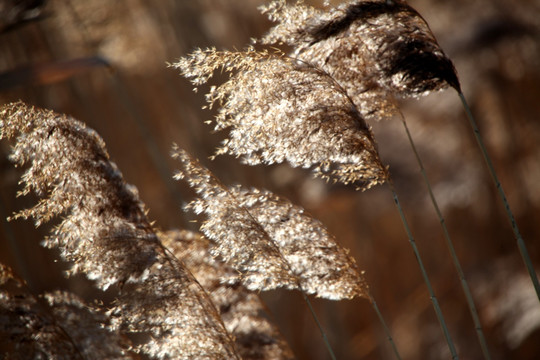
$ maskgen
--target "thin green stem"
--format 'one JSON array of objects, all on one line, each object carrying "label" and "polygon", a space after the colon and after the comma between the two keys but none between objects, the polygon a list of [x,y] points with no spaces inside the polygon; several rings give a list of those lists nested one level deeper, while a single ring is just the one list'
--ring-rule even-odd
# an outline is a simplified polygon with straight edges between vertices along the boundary
[{"label": "thin green stem", "polygon": [[391,179],[389,177],[387,182],[392,192],[394,201],[398,210],[401,219],[420,268],[424,281],[426,284],[435,312],[440,324],[453,359],[455,360],[460,359],[458,355],[453,342],[437,299],[434,292],[431,282],[428,276],[424,265],[417,247],[416,243],[404,214],[402,207]]},{"label": "thin green stem", "polygon": [[458,91],[458,94],[460,98],[476,139],[488,168],[504,206],[508,218],[517,241],[517,245],[523,259],[539,300],[540,300],[540,284],[525,243],[521,235],[516,221],[512,212],[504,191],[495,171],[493,164],[484,144],[478,127],[466,100],[462,92]]},{"label": "thin green stem", "polygon": [[386,336],[387,336],[387,339],[390,343],[392,348],[395,355],[398,360],[401,360],[401,357],[391,334],[390,330],[385,321],[380,311],[378,306],[371,293],[369,293],[369,299],[382,325]]},{"label": "thin green stem", "polygon": [[328,351],[332,360],[336,360],[337,359],[327,336],[319,320],[309,299],[303,290],[301,290],[304,299],[308,306],[314,320],[315,320],[316,324],[319,329]]},{"label": "thin green stem", "polygon": [[403,115],[400,113],[401,120],[408,138],[410,144],[419,166],[425,183],[427,187],[430,198],[443,230],[444,237],[460,280],[475,327],[475,328],[484,357],[487,360],[491,359],[486,340],[483,331],[478,313],[474,302],[473,297],[467,282],[448,230],[446,223],[433,192],[430,182],[428,178],[423,164]]}]

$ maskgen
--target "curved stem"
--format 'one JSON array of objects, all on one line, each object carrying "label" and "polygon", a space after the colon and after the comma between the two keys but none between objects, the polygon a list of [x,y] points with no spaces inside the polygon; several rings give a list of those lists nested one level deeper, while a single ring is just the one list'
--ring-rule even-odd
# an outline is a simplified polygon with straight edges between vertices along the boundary
[{"label": "curved stem", "polygon": [[516,239],[518,248],[525,264],[539,300],[540,300],[540,284],[535,270],[530,257],[524,241],[521,235],[517,224],[501,184],[496,173],[491,159],[487,152],[486,148],[480,135],[480,132],[472,114],[471,110],[462,92],[458,91],[458,94],[460,98],[476,139],[495,185],[497,189],[500,198],[503,203],[507,216],[509,220]]},{"label": "curved stem", "polygon": [[388,178],[387,182],[392,192],[394,201],[398,210],[401,219],[420,268],[424,281],[426,284],[435,312],[440,324],[453,359],[455,360],[459,359],[457,352],[450,334],[440,307],[427,273],[419,252],[416,243],[404,214],[402,207],[391,179]]},{"label": "curved stem", "polygon": [[481,348],[485,359],[490,360],[491,358],[483,331],[478,313],[474,302],[473,297],[467,282],[448,230],[443,216],[433,192],[430,182],[428,178],[422,161],[417,150],[404,117],[402,113],[400,113],[401,120],[408,138],[410,144],[419,166],[425,183],[427,187],[430,198],[437,215],[442,228],[445,239],[452,259],[460,280],[461,285],[463,289],[474,324]]}]

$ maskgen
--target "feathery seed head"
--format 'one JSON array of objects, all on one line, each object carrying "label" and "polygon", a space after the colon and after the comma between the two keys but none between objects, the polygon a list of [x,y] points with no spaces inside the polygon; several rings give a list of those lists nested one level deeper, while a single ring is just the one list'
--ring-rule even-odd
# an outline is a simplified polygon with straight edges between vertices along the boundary
[{"label": "feathery seed head", "polygon": [[[317,174],[346,183],[354,183],[359,188],[365,190],[386,180],[386,169],[381,164],[372,133],[347,93],[333,78],[323,71],[303,61],[296,60],[278,53],[258,52],[251,48],[244,52],[218,52],[214,49],[199,51],[179,61],[175,66],[196,85],[207,81],[214,70],[220,67],[231,74],[230,79],[222,85],[212,88],[207,96],[210,106],[216,104],[220,106],[215,121],[217,130],[229,128],[229,137],[218,150],[217,154],[229,154],[242,157],[245,162],[251,165],[263,163],[268,164],[287,162],[296,167],[315,168]],[[205,61],[201,59],[203,53],[206,57]]]},{"label": "feathery seed head", "polygon": [[442,51],[424,19],[404,1],[366,0],[350,0],[334,8],[322,10],[313,8],[300,2],[290,6],[283,0],[277,0],[261,10],[273,21],[278,23],[260,41],[265,44],[286,43],[294,48],[294,55],[325,70],[345,87],[366,118],[372,117],[379,118],[389,115],[396,108],[389,96],[395,95],[405,97],[422,95],[432,91],[441,89],[449,85],[459,91],[460,87],[453,64]]},{"label": "feathery seed head", "polygon": [[43,197],[34,207],[20,212],[14,217],[34,217],[39,224],[61,214],[66,216],[45,243],[50,247],[58,247],[64,259],[73,263],[72,272],[83,272],[101,288],[105,289],[112,285],[123,285],[122,295],[109,313],[112,329],[151,335],[137,349],[157,358],[219,358],[232,359],[237,357],[232,343],[207,295],[189,272],[177,260],[166,253],[145,214],[144,206],[133,187],[126,184],[116,166],[110,161],[103,141],[95,131],[86,128],[84,124],[72,118],[27,106],[21,103],[5,105],[0,111],[1,138],[17,138],[11,158],[20,165],[30,163],[22,179],[25,184],[23,194],[33,190]]},{"label": "feathery seed head", "polygon": [[237,277],[237,271],[218,259],[212,257],[209,252],[210,247],[216,243],[204,238],[201,234],[188,231],[171,231],[159,234],[160,239],[166,247],[172,251],[177,258],[181,260],[209,294],[213,302],[218,310],[227,330],[231,333],[235,340],[236,347],[242,359],[281,360],[294,358],[292,352],[274,324],[271,323],[265,315],[265,306],[256,293],[250,291],[241,284]]},{"label": "feathery seed head", "polygon": [[204,234],[215,243],[215,247],[210,249],[211,254],[222,258],[230,265],[241,272],[242,283],[250,290],[266,290],[278,287],[301,290],[317,296],[335,300],[367,295],[367,286],[364,279],[359,273],[354,260],[348,255],[348,251],[339,246],[322,224],[288,201],[269,192],[255,189],[246,190],[240,187],[226,188],[206,169],[184,151],[176,147],[173,156],[181,161],[182,167],[180,171],[182,175],[195,189],[200,197],[189,205],[189,208],[205,213],[207,219],[201,228]]}]

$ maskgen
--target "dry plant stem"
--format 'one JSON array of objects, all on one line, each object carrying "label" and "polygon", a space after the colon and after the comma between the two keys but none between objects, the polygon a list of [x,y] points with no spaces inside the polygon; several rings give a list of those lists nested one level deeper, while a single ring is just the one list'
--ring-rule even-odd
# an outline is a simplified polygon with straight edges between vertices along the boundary
[{"label": "dry plant stem", "polygon": [[374,298],[370,292],[369,295],[369,300],[381,323],[386,336],[392,347],[392,349],[396,357],[396,359],[401,360],[401,357],[391,334],[390,330],[387,325]]},{"label": "dry plant stem", "polygon": [[446,340],[453,359],[455,360],[460,359],[458,355],[453,342],[437,299],[430,281],[424,266],[409,225],[406,219],[394,186],[391,178],[388,178],[387,183],[392,192],[394,201],[398,210],[401,219],[408,237],[410,243],[412,247],[421,271],[425,283],[428,289],[429,295]]},{"label": "dry plant stem", "polygon": [[484,357],[487,360],[491,359],[487,344],[480,321],[473,297],[467,282],[459,260],[457,256],[456,252],[443,216],[436,199],[432,190],[431,184],[428,178],[422,161],[417,150],[404,117],[400,111],[400,117],[410,144],[420,168],[421,173],[426,184],[431,201],[439,219],[448,248],[450,253],[461,283],[475,327],[475,328]]},{"label": "dry plant stem", "polygon": [[337,359],[330,343],[322,326],[322,325],[319,320],[309,299],[304,291],[301,291],[303,297],[316,323],[316,324],[320,331],[324,342],[325,342],[325,346],[326,346],[332,360],[337,360]]},{"label": "dry plant stem", "polygon": [[478,127],[466,100],[462,92],[458,91],[458,93],[478,144],[480,148],[485,161],[505,209],[507,216],[509,220],[517,242],[517,245],[528,271],[530,277],[535,289],[537,296],[540,301],[540,284],[525,243],[521,235],[517,224],[501,184],[498,178],[491,159],[487,152],[486,148],[484,144]]}]

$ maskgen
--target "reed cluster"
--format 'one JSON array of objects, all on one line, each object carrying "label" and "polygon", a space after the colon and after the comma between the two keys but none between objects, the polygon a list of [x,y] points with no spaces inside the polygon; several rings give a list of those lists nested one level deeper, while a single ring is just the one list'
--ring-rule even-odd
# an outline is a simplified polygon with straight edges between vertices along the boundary
[{"label": "reed cluster", "polygon": [[[162,229],[151,221],[135,187],[125,182],[119,169],[110,158],[103,140],[96,132],[74,118],[18,102],[2,106],[0,113],[0,138],[14,141],[10,161],[24,168],[19,195],[35,194],[40,200],[32,207],[16,213],[10,220],[32,218],[36,226],[58,221],[42,244],[59,250],[60,257],[71,265],[69,274],[83,273],[98,289],[114,291],[115,299],[111,304],[85,303],[74,294],[64,291],[33,295],[23,281],[7,267],[0,264],[0,338],[12,340],[0,347],[0,358],[46,358],[117,359],[145,357],[163,359],[294,359],[294,355],[257,294],[280,287],[301,292],[311,310],[308,294],[335,301],[362,297],[372,304],[397,358],[401,357],[359,265],[322,223],[284,197],[263,189],[224,185],[213,173],[175,143],[171,155],[179,164],[174,179],[185,181],[198,196],[183,208],[205,218],[198,232]],[[402,0],[347,0],[334,7],[315,8],[300,1],[275,0],[260,9],[276,25],[242,51],[198,49],[171,65],[197,88],[210,84],[206,108],[215,108],[214,130],[226,132],[226,138],[213,156],[232,155],[248,165],[287,163],[291,166],[311,169],[316,176],[364,191],[385,183],[389,186],[423,276],[452,357],[459,357],[393,184],[391,170],[382,160],[369,122],[400,115],[422,170],[423,166],[398,105],[397,98],[415,98],[450,87],[464,99],[456,71],[419,13]],[[446,237],[473,317],[485,359],[490,357],[476,309],[449,236]],[[332,346],[313,312],[331,357],[335,358]],[[212,83],[218,70],[227,76],[223,82]],[[443,218],[425,176],[432,199],[444,227]],[[527,251],[522,239],[518,244],[527,264]]]}]

